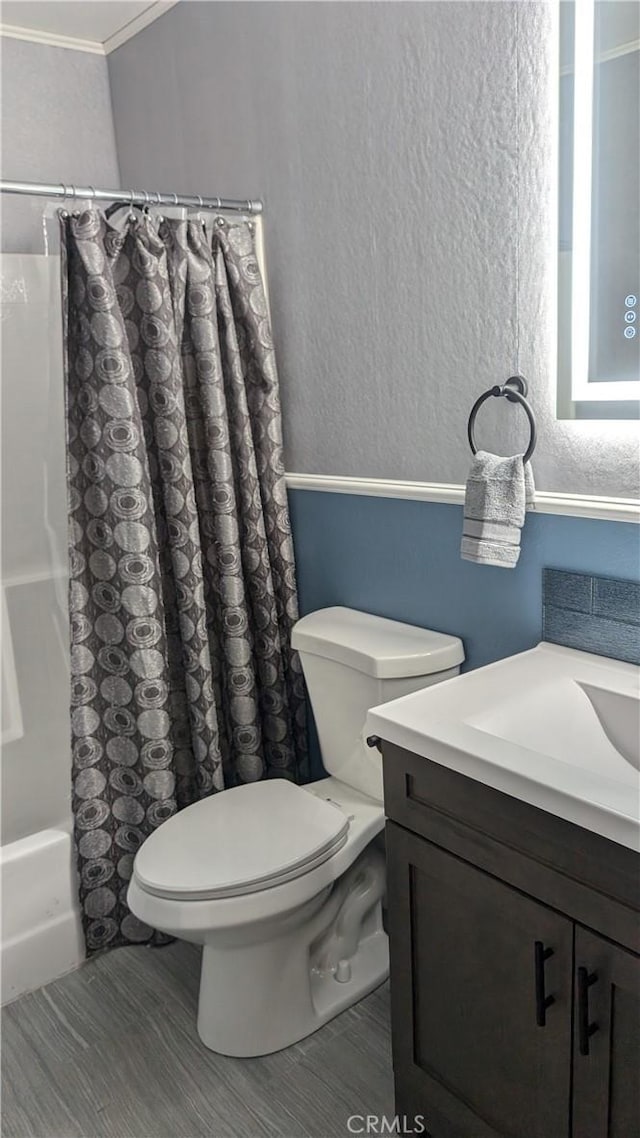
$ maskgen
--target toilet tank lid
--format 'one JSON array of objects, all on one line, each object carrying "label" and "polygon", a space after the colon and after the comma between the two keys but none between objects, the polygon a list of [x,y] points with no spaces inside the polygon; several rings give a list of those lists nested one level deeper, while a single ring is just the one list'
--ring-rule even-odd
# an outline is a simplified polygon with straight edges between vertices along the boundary
[{"label": "toilet tank lid", "polygon": [[457,637],[376,616],[344,607],[331,607],[308,614],[297,621],[292,634],[292,645],[298,651],[337,661],[376,678],[403,678],[435,674],[460,665],[464,660],[464,648],[461,640]]}]

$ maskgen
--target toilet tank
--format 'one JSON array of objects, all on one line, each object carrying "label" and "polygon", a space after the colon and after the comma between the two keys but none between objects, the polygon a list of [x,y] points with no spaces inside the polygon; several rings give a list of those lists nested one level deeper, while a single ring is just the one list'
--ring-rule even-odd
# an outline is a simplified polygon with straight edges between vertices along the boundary
[{"label": "toilet tank", "polygon": [[292,644],[299,652],[318,732],[323,763],[328,773],[340,781],[378,801],[383,802],[381,755],[377,749],[367,747],[364,735],[366,715],[370,708],[458,675],[465,651],[459,638],[342,607],[333,607],[314,612],[300,619],[293,629]]}]

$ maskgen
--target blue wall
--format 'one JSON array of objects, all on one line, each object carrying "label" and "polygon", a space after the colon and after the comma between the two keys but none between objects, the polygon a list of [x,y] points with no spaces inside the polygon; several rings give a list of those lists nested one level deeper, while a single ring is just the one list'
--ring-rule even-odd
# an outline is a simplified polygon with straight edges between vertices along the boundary
[{"label": "blue wall", "polygon": [[640,580],[640,527],[633,524],[529,513],[523,532],[521,557],[514,571],[461,561],[459,554],[463,507],[459,506],[292,489],[289,494],[302,614],[329,605],[340,604],[460,636],[464,643],[469,669],[535,646],[542,636],[542,569],[548,566],[601,576]]}]

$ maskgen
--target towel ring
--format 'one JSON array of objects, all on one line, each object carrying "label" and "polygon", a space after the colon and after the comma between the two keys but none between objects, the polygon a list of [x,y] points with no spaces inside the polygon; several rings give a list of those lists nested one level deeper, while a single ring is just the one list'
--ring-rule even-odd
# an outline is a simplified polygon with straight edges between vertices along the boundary
[{"label": "towel ring", "polygon": [[529,422],[530,430],[530,441],[523,458],[524,464],[530,459],[535,449],[537,437],[535,416],[526,398],[527,390],[527,383],[523,376],[517,375],[509,378],[502,386],[496,385],[482,394],[473,405],[469,418],[467,431],[469,444],[473,455],[477,453],[474,436],[474,427],[478,410],[489,397],[503,397],[512,402],[516,402],[522,406]]}]

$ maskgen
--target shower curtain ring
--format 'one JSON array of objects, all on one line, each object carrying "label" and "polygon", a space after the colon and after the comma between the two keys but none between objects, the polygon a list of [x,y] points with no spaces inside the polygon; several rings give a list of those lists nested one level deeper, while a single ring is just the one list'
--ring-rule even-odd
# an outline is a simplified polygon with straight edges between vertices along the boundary
[{"label": "shower curtain ring", "polygon": [[176,192],[173,192],[173,197],[174,201],[173,203],[176,208],[178,205],[178,197]]}]

